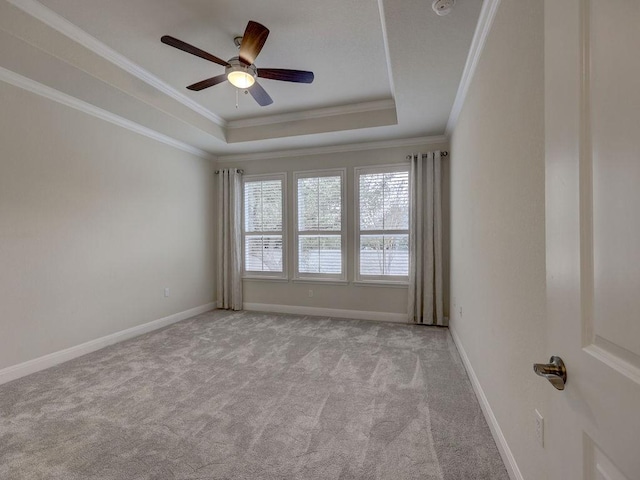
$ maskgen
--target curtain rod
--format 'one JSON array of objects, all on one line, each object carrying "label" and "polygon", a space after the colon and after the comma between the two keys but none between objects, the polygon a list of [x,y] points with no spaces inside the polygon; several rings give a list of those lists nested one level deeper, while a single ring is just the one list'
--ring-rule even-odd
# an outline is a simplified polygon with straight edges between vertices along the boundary
[{"label": "curtain rod", "polygon": [[[442,151],[440,152],[442,157],[447,157],[448,155],[448,151]],[[413,158],[414,155],[407,155],[406,158],[408,160],[412,158]],[[422,154],[423,158],[424,157],[428,154]]]},{"label": "curtain rod", "polygon": [[[448,155],[448,151],[441,151],[441,156],[443,157],[447,157]],[[237,170],[240,174],[244,174],[244,170],[242,169],[237,169]],[[413,155],[408,155],[407,154],[406,159],[410,159],[413,158]],[[214,174],[219,174],[220,170],[215,170]],[[423,158],[425,155],[427,154],[423,154]]]}]

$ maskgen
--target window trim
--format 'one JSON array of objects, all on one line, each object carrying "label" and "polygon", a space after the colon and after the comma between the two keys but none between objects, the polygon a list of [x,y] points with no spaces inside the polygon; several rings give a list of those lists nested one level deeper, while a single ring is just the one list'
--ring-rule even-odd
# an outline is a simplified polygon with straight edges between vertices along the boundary
[{"label": "window trim", "polygon": [[[286,171],[280,173],[248,175],[243,175],[242,182],[242,207],[241,211],[242,215],[241,225],[242,237],[242,279],[248,279],[273,280],[288,280],[288,238],[287,227],[288,223],[287,200],[288,184]],[[246,265],[245,250],[247,233],[245,229],[245,183],[249,182],[264,181],[270,180],[280,180],[282,185],[282,267],[282,272],[246,271]],[[268,232],[265,234],[279,234],[274,232]],[[260,233],[264,235],[265,231]],[[249,236],[253,236],[250,232]]]},{"label": "window trim", "polygon": [[[293,217],[294,224],[293,228],[294,262],[293,280],[313,280],[322,281],[331,280],[345,282],[347,281],[347,212],[346,192],[347,168],[335,168],[333,169],[311,170],[297,171],[293,172]],[[340,274],[312,273],[303,273],[299,272],[299,240],[298,179],[305,178],[330,177],[333,176],[340,176],[341,180],[341,228],[340,232],[326,231],[321,231],[305,232],[309,235],[340,235],[341,239],[341,266],[342,270]]]},{"label": "window trim", "polygon": [[[381,286],[385,285],[404,286],[409,285],[409,275],[361,275],[360,270],[360,239],[361,235],[360,224],[360,175],[366,174],[408,172],[409,193],[408,218],[409,222],[407,230],[374,230],[366,231],[365,235],[380,235],[407,234],[410,250],[411,232],[411,171],[409,163],[401,163],[399,164],[391,164],[364,166],[354,167],[354,280],[354,284],[364,285]],[[409,258],[409,271],[411,267]]]}]

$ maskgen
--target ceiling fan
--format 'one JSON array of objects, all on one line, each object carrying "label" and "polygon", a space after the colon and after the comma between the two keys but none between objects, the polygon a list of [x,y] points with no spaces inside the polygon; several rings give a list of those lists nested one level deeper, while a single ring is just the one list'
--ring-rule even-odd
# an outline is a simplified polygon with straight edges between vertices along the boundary
[{"label": "ceiling fan", "polygon": [[162,42],[168,45],[225,67],[225,73],[196,83],[188,86],[190,90],[199,91],[223,82],[227,80],[237,88],[248,90],[259,105],[264,106],[270,105],[274,101],[257,81],[255,77],[299,83],[312,83],[314,79],[314,72],[298,70],[270,68],[257,68],[254,63],[256,58],[262,49],[269,34],[269,30],[265,26],[253,21],[249,21],[242,37],[236,37],[235,42],[239,49],[239,55],[226,61],[196,47],[171,36],[166,35],[161,38]]}]

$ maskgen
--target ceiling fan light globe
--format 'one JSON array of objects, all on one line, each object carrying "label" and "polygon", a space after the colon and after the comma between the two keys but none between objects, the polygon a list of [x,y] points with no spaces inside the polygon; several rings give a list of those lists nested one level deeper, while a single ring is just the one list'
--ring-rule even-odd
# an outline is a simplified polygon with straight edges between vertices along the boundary
[{"label": "ceiling fan light globe", "polygon": [[240,89],[246,89],[251,87],[255,82],[255,78],[251,74],[244,71],[232,71],[227,74],[227,78],[230,83],[236,87]]}]

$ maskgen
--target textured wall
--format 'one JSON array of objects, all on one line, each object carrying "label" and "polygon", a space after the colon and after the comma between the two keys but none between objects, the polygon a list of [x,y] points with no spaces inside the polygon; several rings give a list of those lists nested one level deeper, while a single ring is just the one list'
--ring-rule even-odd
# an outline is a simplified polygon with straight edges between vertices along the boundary
[{"label": "textured wall", "polygon": [[[0,294],[0,369],[210,302],[214,295],[213,236],[214,220],[213,165],[207,161],[4,83],[0,83]],[[164,298],[164,287],[170,287],[170,298]]]},{"label": "textured wall", "polygon": [[451,325],[458,335],[524,477],[531,480],[546,478],[542,449],[536,442],[533,411],[536,407],[544,414],[544,394],[550,386],[532,373],[532,362],[546,360],[544,203],[545,199],[543,95],[543,3],[502,0],[451,141]]},{"label": "textured wall", "polygon": [[[244,280],[244,302],[321,308],[398,313],[407,313],[407,287],[362,286],[351,283],[355,279],[354,239],[355,235],[354,214],[354,174],[353,167],[360,166],[406,163],[407,154],[448,148],[446,144],[381,149],[374,150],[249,161],[219,165],[240,167],[245,170],[245,175],[286,172],[290,187],[287,201],[289,214],[288,223],[290,278],[293,272],[293,235],[295,224],[293,216],[293,172],[298,171],[337,168],[347,168],[346,186],[347,211],[347,257],[346,262],[348,285],[332,285],[319,282],[309,283],[299,283],[292,280],[285,282],[262,280]],[[448,249],[448,158],[443,161],[443,188],[445,199],[443,206],[444,240],[445,260]],[[445,315],[448,315],[448,268],[445,272]],[[313,289],[314,295],[311,299],[308,295],[309,289]]]}]

